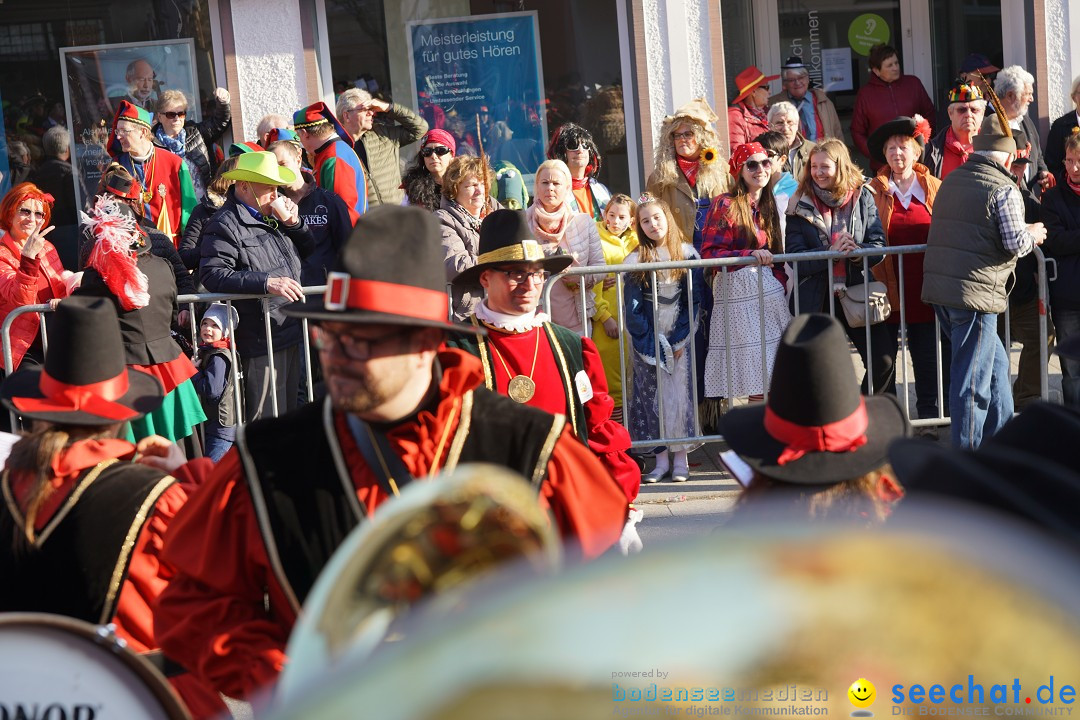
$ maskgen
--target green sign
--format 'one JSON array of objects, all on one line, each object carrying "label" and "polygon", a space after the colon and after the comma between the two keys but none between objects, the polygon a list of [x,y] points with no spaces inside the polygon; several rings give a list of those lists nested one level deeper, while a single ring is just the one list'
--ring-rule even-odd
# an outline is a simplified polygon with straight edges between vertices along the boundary
[{"label": "green sign", "polygon": [[878,14],[868,13],[856,17],[849,26],[848,35],[849,44],[854,51],[860,55],[867,56],[874,45],[888,42],[890,37],[890,31],[886,20]]}]

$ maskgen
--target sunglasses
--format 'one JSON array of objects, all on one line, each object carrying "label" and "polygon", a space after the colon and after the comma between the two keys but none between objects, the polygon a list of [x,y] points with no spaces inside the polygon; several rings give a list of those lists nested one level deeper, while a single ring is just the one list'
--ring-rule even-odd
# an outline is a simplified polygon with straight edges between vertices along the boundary
[{"label": "sunglasses", "polygon": [[567,151],[575,151],[581,149],[589,150],[588,146],[585,142],[575,138],[576,139],[570,139],[566,141],[564,146]]},{"label": "sunglasses", "polygon": [[19,215],[24,218],[36,217],[37,220],[43,221],[45,217],[45,213],[40,211],[35,211],[28,208],[20,207],[18,210]]},{"label": "sunglasses", "polygon": [[444,146],[435,146],[431,147],[426,147],[421,150],[420,153],[424,158],[428,158],[433,155],[437,155],[441,157],[451,152],[449,148]]},{"label": "sunglasses", "polygon": [[756,172],[760,169],[771,170],[773,165],[773,161],[770,157],[760,161],[747,160],[744,166],[752,172]]},{"label": "sunglasses", "polygon": [[162,113],[163,116],[171,120],[174,120],[178,118],[185,118],[187,113],[186,110],[182,110],[178,111],[166,111]]}]

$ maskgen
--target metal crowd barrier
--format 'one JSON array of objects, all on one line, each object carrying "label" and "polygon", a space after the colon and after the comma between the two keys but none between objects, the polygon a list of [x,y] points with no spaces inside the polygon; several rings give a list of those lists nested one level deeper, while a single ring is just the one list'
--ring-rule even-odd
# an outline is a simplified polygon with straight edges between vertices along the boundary
[{"label": "metal crowd barrier", "polygon": [[[602,277],[613,273],[617,279],[617,308],[611,309],[617,318],[619,334],[619,361],[623,385],[622,402],[624,422],[629,423],[629,384],[633,371],[628,361],[625,337],[624,276],[628,273],[647,271],[652,274],[653,328],[657,324],[659,308],[656,286],[657,272],[674,269],[708,269],[727,274],[737,267],[757,265],[757,259],[750,257],[692,260],[570,268],[548,279],[542,293],[542,306],[550,307],[550,294],[555,284],[570,276]],[[892,311],[900,316],[897,348],[898,368],[894,381],[901,404],[914,427],[949,425],[950,419],[945,413],[942,365],[942,342],[940,321],[934,316],[938,416],[930,418],[914,419],[910,401],[915,378],[908,378],[909,355],[904,262],[897,262],[899,301]],[[785,264],[792,283],[784,301],[792,296],[796,315],[800,313],[799,287],[800,263],[828,261],[827,284],[830,289],[834,264],[862,257],[864,276],[872,280],[869,257],[899,256],[926,252],[926,244],[856,250],[848,254],[831,251],[774,255],[774,264]],[[1047,332],[1048,284],[1045,255],[1037,248],[1040,348],[1040,391],[1042,399],[1049,400]],[[694,437],[672,437],[666,431],[663,409],[663,395],[659,392],[657,409],[661,438],[633,438],[632,447],[651,448],[659,445],[709,442],[722,440],[722,434],[703,434],[700,403],[694,402]],[[698,398],[698,365],[696,353],[696,332],[701,317],[694,320],[687,349],[689,353],[693,398]],[[871,342],[871,325],[864,329],[867,351],[864,366],[869,394],[873,395],[873,346]],[[714,298],[713,313],[723,313],[726,336],[730,314],[726,293],[729,283],[722,283],[726,297]],[[764,336],[764,276],[758,273],[759,328]],[[586,282],[578,284],[578,311],[586,317]],[[763,376],[767,379],[762,391],[768,397],[767,349],[763,342],[760,349]],[[725,343],[725,364],[727,371],[727,387],[732,387],[731,366],[731,344]],[[692,298],[694,280],[691,272],[686,272],[683,289]],[[829,314],[835,313],[836,295],[827,289]],[[656,387],[660,388],[660,366],[655,365]],[[654,337],[655,356],[659,358],[659,339]],[[713,293],[712,284],[706,283],[703,292]],[[1005,310],[1005,327],[1008,334],[1009,316]],[[1006,334],[1006,348],[1011,349],[1011,338]],[[591,331],[592,319],[584,324]],[[705,338],[709,336],[710,328],[705,327]]]}]

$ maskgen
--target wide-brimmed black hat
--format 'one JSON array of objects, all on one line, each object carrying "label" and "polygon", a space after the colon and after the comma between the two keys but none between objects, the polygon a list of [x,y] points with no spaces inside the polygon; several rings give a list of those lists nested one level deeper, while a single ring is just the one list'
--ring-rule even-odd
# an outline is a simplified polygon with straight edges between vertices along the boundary
[{"label": "wide-brimmed black hat", "polygon": [[359,218],[327,278],[327,288],[323,297],[284,306],[285,315],[312,320],[441,328],[448,330],[476,334],[485,332],[473,326],[449,321],[449,309],[440,226],[433,214],[418,207],[382,205],[368,211]]},{"label": "wide-brimmed black hat", "polygon": [[541,263],[544,270],[554,273],[560,272],[574,262],[570,255],[546,255],[531,232],[525,211],[501,209],[490,213],[482,222],[479,233],[477,264],[459,273],[452,282],[456,288],[466,288],[478,286],[481,273],[490,267],[512,263]]},{"label": "wide-brimmed black hat", "polygon": [[157,408],[165,395],[162,387],[154,376],[127,367],[118,319],[112,302],[103,298],[71,297],[60,302],[50,325],[49,348],[44,367],[21,368],[0,383],[0,398],[7,407],[23,417],[59,424],[84,425],[103,425],[136,419]]},{"label": "wide-brimmed black hat", "polygon": [[909,433],[909,425],[902,410],[893,396],[862,397],[856,378],[846,335],[837,320],[824,314],[806,314],[795,317],[784,333],[777,350],[767,403],[734,408],[722,417],[722,435],[733,450],[756,471],[772,479],[797,484],[833,484],[860,477],[886,463],[890,442]]},{"label": "wide-brimmed black hat", "polygon": [[899,440],[889,449],[892,466],[910,497],[933,495],[980,504],[1018,516],[1076,543],[1080,543],[1080,460],[1074,451],[1080,440],[1080,415],[1073,409],[1042,402],[1032,404],[974,451],[961,450],[922,440]]},{"label": "wide-brimmed black hat", "polygon": [[929,138],[925,135],[930,131],[929,124],[906,116],[899,116],[878,127],[867,139],[867,143],[871,159],[887,165],[884,153],[884,147],[890,138],[897,135],[913,137],[922,149]]}]

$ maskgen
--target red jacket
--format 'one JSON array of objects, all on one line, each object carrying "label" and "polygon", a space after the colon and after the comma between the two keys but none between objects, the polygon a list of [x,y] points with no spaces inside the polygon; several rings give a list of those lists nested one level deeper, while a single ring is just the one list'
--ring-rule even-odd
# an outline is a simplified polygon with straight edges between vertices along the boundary
[{"label": "red jacket", "polygon": [[[5,233],[0,238],[0,323],[12,310],[23,306],[43,303],[55,298],[62,298],[68,295],[63,278],[65,272],[54,246],[46,240],[43,248],[36,259],[23,259],[21,250],[10,235]],[[25,313],[13,322],[10,330],[13,366],[17,368],[29,347],[35,342],[39,328],[39,319],[37,313]]]},{"label": "red jacket", "polygon": [[751,141],[759,135],[769,130],[767,121],[753,114],[743,101],[728,108],[729,136],[729,152],[733,154],[736,148],[740,145]]},{"label": "red jacket", "polygon": [[[869,157],[867,139],[875,129],[899,116],[913,116],[918,113],[931,122],[936,118],[936,109],[921,81],[913,75],[903,75],[894,83],[886,83],[871,71],[869,81],[858,92],[852,118],[851,129],[853,141],[859,152]],[[872,169],[876,172],[882,165],[871,160]]]}]

